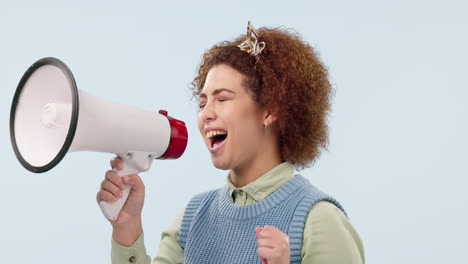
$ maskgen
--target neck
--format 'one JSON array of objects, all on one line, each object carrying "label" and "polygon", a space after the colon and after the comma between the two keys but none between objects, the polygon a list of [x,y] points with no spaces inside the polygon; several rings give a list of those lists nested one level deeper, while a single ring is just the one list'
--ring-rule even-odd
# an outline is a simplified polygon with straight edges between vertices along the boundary
[{"label": "neck", "polygon": [[267,144],[264,148],[260,148],[261,150],[255,158],[251,159],[240,166],[232,169],[230,173],[230,177],[231,181],[236,188],[242,187],[254,181],[263,175],[277,166],[282,163],[280,152],[278,144]]}]

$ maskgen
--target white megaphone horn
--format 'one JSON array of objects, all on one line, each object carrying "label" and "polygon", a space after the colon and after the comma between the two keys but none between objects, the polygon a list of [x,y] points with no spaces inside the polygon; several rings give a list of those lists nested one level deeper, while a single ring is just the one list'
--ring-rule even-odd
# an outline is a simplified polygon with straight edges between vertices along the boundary
[{"label": "white megaphone horn", "polygon": [[[13,148],[18,160],[27,170],[37,173],[45,172],[56,166],[69,151],[82,151],[86,150],[113,153],[120,157],[124,164],[124,170],[117,172],[121,176],[147,171],[150,167],[154,159],[177,159],[184,153],[187,144],[188,135],[185,123],[167,115],[167,111],[161,110],[157,113],[142,110],[122,104],[112,102],[90,95],[77,88],[74,78],[69,68],[61,61],[55,58],[43,58],[32,65],[23,76],[16,90],[13,100],[10,115],[10,135]],[[124,189],[122,198],[113,203],[100,202],[101,210],[109,220],[115,220],[128,197],[131,188],[127,185]]]}]

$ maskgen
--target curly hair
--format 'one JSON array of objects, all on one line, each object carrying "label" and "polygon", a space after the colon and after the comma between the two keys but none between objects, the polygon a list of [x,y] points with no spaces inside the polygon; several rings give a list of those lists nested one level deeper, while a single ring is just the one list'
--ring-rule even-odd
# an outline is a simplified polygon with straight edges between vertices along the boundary
[{"label": "curly hair", "polygon": [[279,132],[281,159],[291,163],[298,169],[303,169],[313,163],[320,154],[321,150],[327,148],[328,140],[328,132],[327,117],[330,109],[333,90],[328,78],[328,72],[311,45],[304,41],[299,34],[283,28],[258,28],[259,41],[267,43],[265,49],[256,57],[241,50],[236,46],[243,42],[245,35],[240,36],[232,41],[226,41],[219,43],[204,53],[198,72],[192,83],[193,96],[197,97],[201,93],[209,70],[216,65],[225,64],[244,74],[246,78],[244,84],[250,91],[254,99],[261,105],[266,107],[276,115],[275,129]]}]

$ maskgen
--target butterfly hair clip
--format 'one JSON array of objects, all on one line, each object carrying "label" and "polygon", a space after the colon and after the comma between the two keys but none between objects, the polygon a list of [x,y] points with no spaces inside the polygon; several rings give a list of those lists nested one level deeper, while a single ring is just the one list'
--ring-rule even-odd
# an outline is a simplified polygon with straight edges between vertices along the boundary
[{"label": "butterfly hair clip", "polygon": [[253,56],[257,57],[265,47],[265,42],[259,42],[258,38],[258,34],[255,29],[249,21],[248,24],[247,30],[247,34],[245,40],[239,45],[238,46],[241,50],[246,52]]}]

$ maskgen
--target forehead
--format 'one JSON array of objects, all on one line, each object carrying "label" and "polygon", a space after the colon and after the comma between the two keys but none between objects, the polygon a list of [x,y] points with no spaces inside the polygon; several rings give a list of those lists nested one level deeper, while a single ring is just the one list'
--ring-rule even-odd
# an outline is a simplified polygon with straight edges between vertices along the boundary
[{"label": "forehead", "polygon": [[225,88],[233,91],[237,93],[239,92],[245,91],[244,80],[245,82],[245,76],[241,73],[235,69],[229,66],[222,64],[223,65],[218,65],[211,68],[207,75],[201,94],[209,95],[210,94],[217,89]]}]

